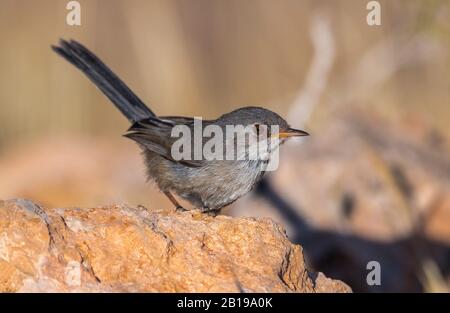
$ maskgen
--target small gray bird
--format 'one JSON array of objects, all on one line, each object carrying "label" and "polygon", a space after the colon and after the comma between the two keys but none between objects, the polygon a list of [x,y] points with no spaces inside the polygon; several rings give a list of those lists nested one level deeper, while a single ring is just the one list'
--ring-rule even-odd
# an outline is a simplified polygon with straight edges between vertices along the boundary
[{"label": "small gray bird", "polygon": [[[53,50],[83,72],[113,103],[132,124],[125,136],[137,142],[143,150],[148,178],[153,180],[175,206],[177,210],[185,210],[178,202],[172,194],[176,194],[204,212],[217,214],[221,208],[233,202],[251,190],[261,178],[273,152],[278,147],[274,145],[268,145],[269,158],[219,159],[175,159],[171,152],[172,146],[178,138],[171,136],[174,126],[185,125],[194,133],[194,118],[173,116],[163,117],[158,117],[94,54],[78,42],[61,40],[58,46],[52,46]],[[279,130],[277,136],[282,142],[287,138],[295,136],[308,136],[307,132],[290,128],[287,122],[276,113],[260,107],[244,107],[223,115],[215,120],[202,121],[204,127],[208,125],[215,125],[226,131],[227,125],[234,125],[253,126],[258,136],[260,125],[276,125]],[[266,135],[270,141],[272,135],[269,131]],[[206,139],[202,137],[201,145]]]}]

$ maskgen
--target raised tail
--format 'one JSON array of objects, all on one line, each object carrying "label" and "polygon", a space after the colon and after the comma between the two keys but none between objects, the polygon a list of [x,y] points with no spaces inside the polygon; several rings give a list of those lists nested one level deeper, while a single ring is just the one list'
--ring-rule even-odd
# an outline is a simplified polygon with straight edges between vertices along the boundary
[{"label": "raised tail", "polygon": [[102,91],[127,118],[132,123],[155,115],[105,64],[84,46],[74,40],[68,41],[60,39],[59,46],[52,46],[53,50],[79,69]]}]

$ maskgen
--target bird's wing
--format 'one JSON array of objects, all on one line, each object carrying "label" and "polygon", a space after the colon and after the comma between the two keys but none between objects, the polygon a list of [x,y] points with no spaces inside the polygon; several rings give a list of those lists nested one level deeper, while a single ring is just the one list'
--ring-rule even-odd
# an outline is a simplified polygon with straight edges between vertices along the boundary
[{"label": "bird's wing", "polygon": [[204,161],[202,160],[176,160],[172,157],[171,152],[172,144],[179,138],[171,137],[172,128],[177,125],[188,125],[194,120],[191,118],[186,118],[178,117],[174,118],[164,117],[160,118],[154,117],[150,117],[136,122],[129,128],[127,133],[124,136],[133,140],[142,145],[147,149],[162,156],[167,159],[190,167],[199,167],[203,165]]}]

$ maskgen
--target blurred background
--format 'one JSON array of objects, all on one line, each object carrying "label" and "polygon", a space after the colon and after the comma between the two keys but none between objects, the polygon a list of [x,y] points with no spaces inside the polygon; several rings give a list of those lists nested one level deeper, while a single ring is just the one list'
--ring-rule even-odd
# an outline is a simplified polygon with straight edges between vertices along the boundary
[{"label": "blurred background", "polygon": [[[171,208],[170,202],[145,180],[144,169],[138,146],[121,136],[128,127],[127,121],[82,74],[51,51],[50,46],[62,38],[78,40],[97,54],[158,114],[201,116],[209,119],[244,105],[259,105],[275,111],[287,118],[292,126],[306,130],[313,135],[281,147],[281,164],[279,170],[268,175],[255,191],[224,210],[224,214],[236,216],[270,216],[284,225],[291,240],[302,245],[311,268],[348,283],[355,291],[376,292],[382,291],[421,292],[450,291],[450,1],[412,0],[380,1],[382,26],[369,26],[366,21],[368,1],[299,1],[215,0],[153,1],[81,0],[81,26],[66,25],[67,1],[0,0],[0,199],[27,198],[50,207],[90,207],[115,203],[141,204],[150,208]],[[369,286],[366,280],[370,260],[381,264],[381,285]]]}]

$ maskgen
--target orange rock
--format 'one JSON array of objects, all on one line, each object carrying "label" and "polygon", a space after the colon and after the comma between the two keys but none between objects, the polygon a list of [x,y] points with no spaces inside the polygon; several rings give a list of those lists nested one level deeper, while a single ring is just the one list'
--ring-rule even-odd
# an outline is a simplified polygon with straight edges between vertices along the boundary
[{"label": "orange rock", "polygon": [[195,211],[182,212],[148,210],[143,207],[132,208],[122,205],[114,205],[100,208],[84,209],[75,208],[55,209],[43,209],[29,200],[0,201],[0,292],[31,292],[35,291],[54,292],[98,291],[183,292],[351,292],[350,288],[342,282],[325,278],[322,274],[316,275],[306,270],[301,247],[289,242],[282,227],[268,218],[235,218],[223,216],[211,217]]}]

